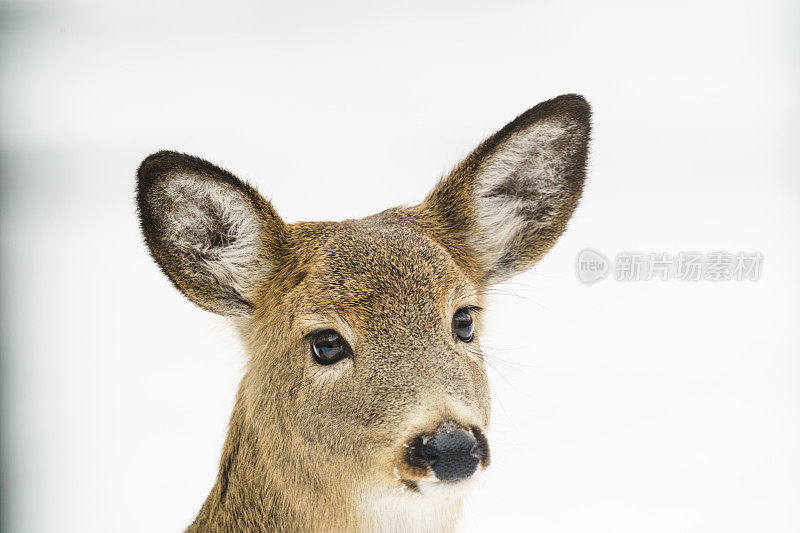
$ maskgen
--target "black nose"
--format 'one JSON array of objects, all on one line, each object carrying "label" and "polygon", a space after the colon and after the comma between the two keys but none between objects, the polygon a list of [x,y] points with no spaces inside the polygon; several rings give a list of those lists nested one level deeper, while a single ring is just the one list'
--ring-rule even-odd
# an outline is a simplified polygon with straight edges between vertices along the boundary
[{"label": "black nose", "polygon": [[472,433],[459,429],[455,429],[437,433],[422,443],[422,455],[431,467],[439,480],[457,480],[467,478],[475,472],[480,459],[477,440]]}]

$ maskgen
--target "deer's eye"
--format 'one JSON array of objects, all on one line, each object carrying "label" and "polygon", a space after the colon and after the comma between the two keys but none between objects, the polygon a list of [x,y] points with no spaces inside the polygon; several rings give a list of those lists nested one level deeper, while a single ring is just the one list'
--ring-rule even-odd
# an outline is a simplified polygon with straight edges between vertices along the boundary
[{"label": "deer's eye", "polygon": [[346,342],[336,331],[328,329],[313,333],[310,337],[310,343],[313,357],[317,363],[324,365],[330,365],[351,354],[351,350],[349,346]]},{"label": "deer's eye", "polygon": [[469,308],[461,308],[454,314],[452,323],[453,331],[458,339],[464,342],[469,342],[473,340],[474,324]]}]

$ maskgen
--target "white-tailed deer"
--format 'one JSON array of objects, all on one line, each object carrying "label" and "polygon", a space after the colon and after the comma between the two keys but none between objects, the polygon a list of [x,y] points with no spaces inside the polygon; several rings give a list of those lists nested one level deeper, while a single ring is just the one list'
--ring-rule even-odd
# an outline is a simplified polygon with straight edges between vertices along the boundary
[{"label": "white-tailed deer", "polygon": [[157,264],[180,291],[200,307],[233,318],[250,357],[238,394],[214,487],[189,531],[450,531],[456,526],[465,489],[489,463],[489,445],[485,435],[490,415],[490,397],[480,346],[482,303],[485,288],[532,266],[547,252],[564,229],[582,192],[590,127],[590,107],[580,95],[565,95],[535,106],[495,133],[437,184],[421,205],[393,208],[357,221],[285,223],[253,187],[205,160],[174,152],[159,152],[145,159],[138,171],[138,204],[144,238]]}]

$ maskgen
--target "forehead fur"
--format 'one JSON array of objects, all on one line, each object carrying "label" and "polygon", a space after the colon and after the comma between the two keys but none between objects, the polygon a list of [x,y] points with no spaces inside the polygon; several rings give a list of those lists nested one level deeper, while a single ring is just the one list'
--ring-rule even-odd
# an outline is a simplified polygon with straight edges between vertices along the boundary
[{"label": "forehead fur", "polygon": [[432,318],[441,311],[441,304],[453,296],[464,296],[474,291],[448,252],[423,232],[411,225],[378,217],[370,217],[366,219],[331,224],[325,227],[298,228],[299,248],[306,251],[304,259],[298,262],[295,279],[302,279],[302,292],[308,300],[309,312],[333,312],[355,316],[361,323],[397,322],[406,317],[412,320]]}]

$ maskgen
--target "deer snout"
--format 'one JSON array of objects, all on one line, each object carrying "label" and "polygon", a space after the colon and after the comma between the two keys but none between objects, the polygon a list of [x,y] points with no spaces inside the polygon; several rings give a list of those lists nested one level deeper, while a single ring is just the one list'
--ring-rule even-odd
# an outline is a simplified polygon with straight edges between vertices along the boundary
[{"label": "deer snout", "polygon": [[489,458],[488,442],[482,432],[476,427],[465,429],[448,424],[443,424],[437,432],[432,435],[423,435],[416,437],[408,447],[407,461],[413,466],[430,468],[439,481],[454,481],[468,478],[473,475],[479,465],[488,466]]},{"label": "deer snout", "polygon": [[428,462],[438,479],[445,481],[464,479],[471,476],[475,471],[479,462],[478,448],[477,441],[471,432],[467,432],[461,429],[456,429],[446,432],[438,433],[423,443],[421,452],[424,459]]}]

